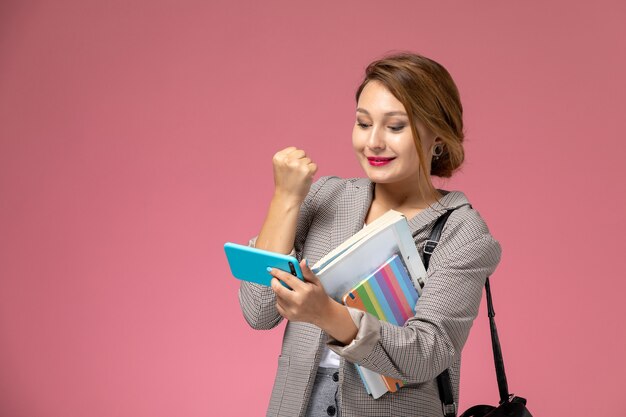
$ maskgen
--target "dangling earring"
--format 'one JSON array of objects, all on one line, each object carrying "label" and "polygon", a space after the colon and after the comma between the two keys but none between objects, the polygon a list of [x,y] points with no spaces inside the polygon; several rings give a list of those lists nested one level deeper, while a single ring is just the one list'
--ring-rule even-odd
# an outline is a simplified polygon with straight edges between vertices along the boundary
[{"label": "dangling earring", "polygon": [[433,147],[433,149],[432,153],[435,160],[437,160],[443,153],[443,144],[439,143]]}]

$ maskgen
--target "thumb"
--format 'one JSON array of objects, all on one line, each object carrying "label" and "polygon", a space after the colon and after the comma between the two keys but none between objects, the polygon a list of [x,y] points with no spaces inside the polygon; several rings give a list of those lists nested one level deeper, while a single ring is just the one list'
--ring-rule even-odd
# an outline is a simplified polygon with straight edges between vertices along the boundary
[{"label": "thumb", "polygon": [[319,278],[313,273],[308,264],[308,259],[304,259],[300,262],[300,266],[305,280],[314,283],[319,283]]}]

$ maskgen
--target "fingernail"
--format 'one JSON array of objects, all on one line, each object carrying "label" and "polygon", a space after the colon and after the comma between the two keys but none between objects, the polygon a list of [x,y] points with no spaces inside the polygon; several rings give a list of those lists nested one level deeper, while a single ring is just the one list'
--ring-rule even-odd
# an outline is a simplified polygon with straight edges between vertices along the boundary
[{"label": "fingernail", "polygon": [[272,268],[272,267],[267,266],[269,267],[266,268],[267,272],[271,272]]},{"label": "fingernail", "polygon": [[308,259],[305,259],[305,265],[308,267],[309,266],[308,261]]}]

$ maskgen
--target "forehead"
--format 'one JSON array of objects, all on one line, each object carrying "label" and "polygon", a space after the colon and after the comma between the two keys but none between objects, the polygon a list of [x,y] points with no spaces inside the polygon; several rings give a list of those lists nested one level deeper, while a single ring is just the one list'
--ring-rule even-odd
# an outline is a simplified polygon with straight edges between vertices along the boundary
[{"label": "forehead", "polygon": [[385,113],[393,111],[394,112],[405,112],[405,109],[403,105],[383,84],[378,81],[373,80],[366,84],[362,91],[358,101],[358,108],[364,109],[371,113],[374,112],[380,112]]}]

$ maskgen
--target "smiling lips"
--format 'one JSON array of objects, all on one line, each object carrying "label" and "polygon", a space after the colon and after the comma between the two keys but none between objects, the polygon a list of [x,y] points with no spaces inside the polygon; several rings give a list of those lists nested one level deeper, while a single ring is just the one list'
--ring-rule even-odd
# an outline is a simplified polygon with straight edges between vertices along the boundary
[{"label": "smiling lips", "polygon": [[382,166],[387,164],[396,158],[394,157],[367,157],[368,161],[369,162],[371,166]]}]

